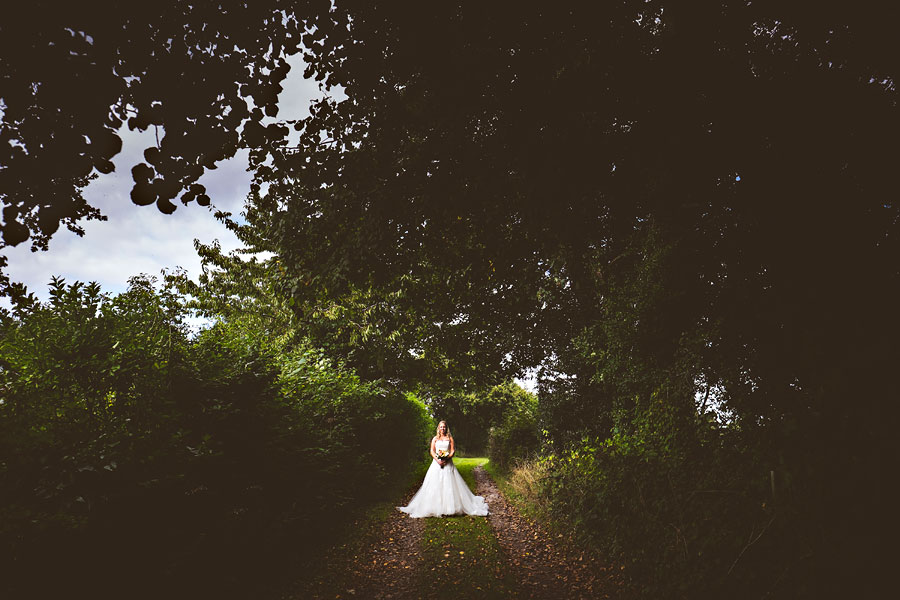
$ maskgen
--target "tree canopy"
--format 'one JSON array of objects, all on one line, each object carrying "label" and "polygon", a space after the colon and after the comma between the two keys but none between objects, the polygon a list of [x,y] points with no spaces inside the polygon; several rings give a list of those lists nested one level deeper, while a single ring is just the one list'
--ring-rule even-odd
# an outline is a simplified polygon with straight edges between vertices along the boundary
[{"label": "tree canopy", "polygon": [[[174,199],[208,205],[210,200],[198,177],[249,143],[243,125],[276,115],[279,85],[289,71],[285,56],[297,51],[303,27],[293,11],[308,12],[307,3],[273,1],[238,3],[167,1],[123,9],[111,3],[74,4],[38,1],[3,7],[0,28],[0,195],[3,206],[2,245],[16,245],[31,238],[33,247],[44,248],[61,223],[80,233],[79,220],[102,217],[82,196],[82,189],[95,174],[113,172],[112,158],[121,150],[120,128],[157,131],[157,143],[144,151],[145,162],[131,166],[134,183],[131,199],[138,205],[155,204],[164,214],[175,211]],[[274,128],[265,135],[278,137]]]},{"label": "tree canopy", "polygon": [[[519,9],[514,19],[501,7],[444,6],[417,11],[402,5],[338,6],[326,35],[308,54],[309,71],[345,88],[346,102],[321,101],[301,124],[300,148],[288,151],[269,144],[254,155],[257,191],[248,207],[248,218],[282,259],[290,292],[302,306],[372,293],[390,304],[373,317],[389,331],[404,330],[412,313],[420,345],[462,349],[458,356],[478,356],[478,364],[514,368],[537,364],[567,348],[572,337],[593,320],[616,275],[632,269],[649,232],[679,255],[666,275],[692,290],[681,307],[713,322],[750,293],[773,299],[773,321],[784,322],[799,311],[813,319],[830,317],[854,299],[881,302],[881,286],[895,279],[897,204],[891,201],[887,142],[897,131],[894,73],[880,25],[856,17],[856,12],[798,11],[772,3],[729,3],[701,8],[638,2]],[[658,315],[661,327],[678,328],[675,302]],[[809,299],[825,314],[809,312]]]},{"label": "tree canopy", "polygon": [[[117,10],[31,3],[0,19],[0,195],[3,206],[3,244],[43,247],[61,223],[77,231],[79,219],[101,217],[80,195],[93,172],[108,173],[121,146],[119,127],[156,128],[162,137],[133,168],[132,201],[172,213],[176,199],[209,203],[198,177],[241,148],[248,148],[253,181],[242,221],[228,221],[251,251],[269,251],[272,257],[248,262],[200,245],[207,270],[197,286],[180,279],[204,309],[276,334],[294,331],[364,380],[471,392],[538,366],[539,402],[522,404],[489,439],[512,462],[519,443],[546,444],[556,509],[581,518],[588,536],[628,555],[651,591],[670,590],[679,573],[690,573],[685,593],[725,589],[763,596],[773,588],[811,593],[806,570],[860,569],[884,555],[864,538],[886,507],[882,491],[890,448],[900,299],[900,215],[891,168],[897,160],[897,47],[886,3],[680,2],[661,0],[543,4],[314,2],[195,3],[172,1]],[[289,53],[302,52],[307,76],[345,91],[346,100],[318,99],[302,121],[278,121],[276,104]],[[768,551],[755,554],[734,546],[762,531]]]},{"label": "tree canopy", "polygon": [[[77,232],[80,218],[102,218],[80,195],[93,172],[108,173],[121,146],[118,128],[154,129],[162,136],[133,170],[132,200],[173,212],[173,200],[209,202],[197,178],[241,147],[250,149],[255,183],[246,211],[255,246],[279,255],[278,290],[310,324],[321,315],[355,314],[353,331],[320,325],[322,336],[378,346],[360,358],[399,373],[485,372],[501,376],[562,359],[574,337],[592,322],[618,273],[632,269],[648,231],[677,252],[680,284],[693,286],[694,318],[716,323],[738,297],[772,309],[772,323],[834,317],[860,298],[889,302],[880,286],[896,282],[897,208],[888,171],[894,155],[885,145],[897,134],[895,62],[888,25],[856,7],[789,7],[773,2],[729,2],[693,8],[665,2],[583,3],[557,8],[454,5],[436,7],[271,1],[226,5],[173,1],[149,8],[68,7],[49,9],[39,1],[4,11],[0,52],[3,245],[31,242],[42,249],[61,222]],[[322,100],[312,105],[310,118],[288,123],[274,120],[288,54],[302,51],[309,76],[346,91],[347,101]],[[300,136],[297,146],[286,146],[290,125]]]}]

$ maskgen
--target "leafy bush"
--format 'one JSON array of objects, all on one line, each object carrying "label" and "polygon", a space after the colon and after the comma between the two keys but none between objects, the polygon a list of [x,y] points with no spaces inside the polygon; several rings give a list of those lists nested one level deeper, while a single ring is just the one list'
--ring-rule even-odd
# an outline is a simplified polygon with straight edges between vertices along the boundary
[{"label": "leafy bush", "polygon": [[[165,591],[171,596],[248,596],[264,581],[275,583],[287,560],[300,565],[356,507],[372,503],[422,458],[433,426],[423,403],[413,396],[366,381],[286,335],[274,341],[266,332],[239,319],[218,323],[189,340],[178,296],[155,290],[150,279],[135,279],[126,293],[110,298],[93,285],[52,283],[50,302],[23,301],[0,321],[0,558],[14,573],[1,584],[13,593],[48,594],[75,587],[92,590],[95,596],[113,595],[137,581],[154,582],[128,594],[133,597]],[[40,574],[53,571],[52,581]]]},{"label": "leafy bush", "polygon": [[481,392],[463,392],[459,391],[435,396],[430,402],[430,408],[436,419],[448,421],[459,452],[470,455],[483,455],[489,452],[489,442],[492,429],[502,424],[511,412],[519,411],[521,405],[535,405],[535,397],[513,381],[508,381]]},{"label": "leafy bush", "polygon": [[765,243],[752,253],[746,249],[749,238],[738,235],[726,243],[713,232],[737,231],[748,224],[725,205],[695,221],[649,220],[635,228],[624,248],[598,251],[596,301],[566,348],[559,348],[539,387],[542,426],[549,431],[546,492],[557,516],[573,523],[582,539],[622,562],[634,591],[647,598],[761,598],[877,597],[892,542],[881,526],[894,511],[883,488],[890,463],[891,419],[883,419],[895,386],[886,363],[898,312],[868,305],[885,294],[862,295],[852,284],[835,293],[817,286],[832,281],[831,262],[817,261],[823,274],[780,259],[791,254],[770,253]]},{"label": "leafy bush", "polygon": [[514,390],[509,388],[503,390],[513,397],[507,403],[506,413],[502,423],[492,428],[489,435],[488,452],[491,461],[498,465],[501,470],[509,470],[516,462],[530,458],[538,452],[541,443],[540,430],[538,419],[538,407],[537,398],[523,389],[516,386]]},{"label": "leafy bush", "polygon": [[[586,438],[558,453],[544,456],[540,464],[546,475],[537,482],[553,516],[573,527],[579,539],[623,566],[634,591],[643,598],[759,598],[830,597],[849,582],[838,574],[842,565],[855,570],[845,551],[835,554],[821,534],[830,529],[813,508],[822,501],[795,484],[800,473],[781,467],[773,473],[771,457],[757,451],[755,430],[701,420],[685,423],[677,402],[656,393],[649,404],[632,415],[630,423],[606,439]],[[873,582],[865,580],[852,584],[866,590]],[[871,554],[872,547],[854,550]]]}]

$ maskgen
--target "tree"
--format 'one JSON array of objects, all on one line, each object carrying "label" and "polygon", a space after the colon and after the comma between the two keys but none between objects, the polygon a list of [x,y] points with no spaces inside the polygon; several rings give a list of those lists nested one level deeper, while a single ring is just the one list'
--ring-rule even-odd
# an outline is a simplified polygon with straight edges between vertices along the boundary
[{"label": "tree", "polygon": [[[340,6],[321,24],[324,37],[304,54],[311,72],[345,88],[346,102],[321,101],[301,124],[300,148],[289,152],[269,143],[254,156],[256,180],[248,217],[280,254],[298,308],[365,294],[389,300],[392,314],[416,314],[419,341],[503,373],[565,354],[574,337],[592,321],[618,273],[628,273],[650,228],[661,244],[677,245],[682,277],[728,296],[773,288],[797,301],[827,291],[824,274],[846,281],[848,294],[827,294],[834,310],[858,288],[877,296],[881,282],[896,281],[897,272],[888,258],[896,247],[897,206],[890,201],[884,140],[897,126],[892,64],[881,53],[886,35],[882,25],[860,18],[855,10],[803,12],[769,3],[733,3],[705,8],[640,2],[523,9],[512,20],[504,9],[447,5],[423,13],[404,6]],[[704,297],[684,295],[684,307]]]},{"label": "tree", "polygon": [[[877,256],[890,255],[897,207],[887,201],[889,154],[880,150],[896,128],[894,72],[885,23],[856,8],[803,10],[766,2],[687,8],[660,2],[523,9],[512,20],[504,9],[447,5],[424,12],[400,4],[373,6],[274,1],[230,8],[175,2],[121,11],[73,8],[49,11],[38,1],[3,16],[2,89],[4,244],[20,243],[29,235],[42,248],[61,222],[77,230],[80,217],[100,217],[79,195],[92,170],[108,171],[119,147],[118,126],[162,128],[163,137],[134,170],[133,200],[174,211],[173,199],[208,201],[196,179],[239,147],[249,148],[258,186],[247,217],[283,259],[286,287],[298,310],[320,315],[337,298],[354,298],[365,308],[390,297],[378,317],[385,336],[410,336],[384,352],[440,356],[469,371],[477,364],[503,376],[556,357],[591,319],[600,290],[593,279],[620,267],[638,224],[653,220],[677,239],[703,218],[707,235],[722,235],[727,221],[712,215],[731,210],[736,223],[754,223],[754,241],[766,240],[756,261],[772,277],[790,277],[797,248],[832,252],[808,257],[870,280],[884,279],[885,263],[855,253],[856,240],[881,239]],[[308,76],[347,90],[348,101],[321,100],[302,123],[271,123],[288,53],[303,50]],[[286,149],[287,124],[301,130],[300,146]],[[94,90],[90,97],[70,94],[75,86]],[[831,231],[840,231],[845,245],[829,243]]]},{"label": "tree", "polygon": [[[284,262],[286,288],[302,318],[310,306],[352,306],[362,293],[382,303],[381,314],[416,317],[397,335],[417,341],[398,350],[454,356],[461,377],[471,365],[498,376],[542,364],[539,412],[558,447],[581,448],[586,462],[573,462],[598,493],[580,496],[589,531],[600,531],[596,500],[612,496],[624,507],[642,499],[623,487],[630,469],[642,468],[660,504],[659,515],[674,516],[705,482],[728,482],[742,500],[717,514],[729,535],[702,530],[696,537],[724,558],[752,526],[761,529],[764,468],[788,482],[777,511],[782,552],[746,568],[737,581],[721,574],[689,590],[754,581],[760,596],[775,584],[797,591],[808,584],[798,569],[779,581],[780,563],[796,566],[809,546],[823,574],[845,563],[855,575],[883,549],[862,539],[885,509],[879,482],[889,454],[891,404],[900,283],[897,261],[900,208],[894,200],[887,141],[898,134],[895,61],[889,26],[859,7],[788,6],[769,2],[718,3],[628,2],[518,7],[513,17],[502,5],[443,5],[422,12],[396,4],[337,6],[324,38],[304,56],[311,71],[346,89],[346,102],[321,101],[301,124],[297,150],[266,146],[253,159],[256,193],[246,213]],[[636,539],[634,558],[652,546],[671,548],[661,520]],[[619,483],[587,467],[600,454]],[[707,412],[714,404],[727,424],[711,427]],[[672,573],[657,575],[657,591],[672,582]],[[870,552],[852,555],[843,549],[865,547]]]},{"label": "tree", "polygon": [[214,169],[217,162],[233,156],[238,148],[257,145],[261,138],[280,138],[286,126],[259,123],[276,115],[280,84],[289,70],[285,56],[296,52],[303,31],[302,14],[315,3],[271,1],[234,4],[203,1],[168,0],[150,5],[116,6],[112,3],[68,4],[38,1],[3,8],[0,24],[0,197],[3,207],[2,246],[14,246],[31,238],[33,249],[46,249],[48,241],[62,223],[81,236],[80,220],[102,218],[98,210],[83,199],[82,189],[96,174],[113,172],[112,158],[121,150],[120,128],[126,124],[132,130],[154,129],[158,141],[144,152],[145,162],[130,167],[135,184],[130,197],[138,205],[155,204],[162,213],[175,211],[174,198],[207,206],[210,201],[203,186],[196,182],[206,169]]}]

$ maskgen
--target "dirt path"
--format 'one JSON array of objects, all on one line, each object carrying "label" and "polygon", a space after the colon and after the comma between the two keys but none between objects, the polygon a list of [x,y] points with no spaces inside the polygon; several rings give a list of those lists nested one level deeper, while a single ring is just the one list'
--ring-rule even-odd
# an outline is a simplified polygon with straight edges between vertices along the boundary
[{"label": "dirt path", "polygon": [[[397,510],[391,510],[385,521],[350,544],[333,547],[314,564],[306,567],[316,572],[313,578],[304,577],[279,595],[281,600],[385,599],[400,600],[423,598],[418,592],[421,582],[422,561],[421,542],[424,524],[421,519],[411,519]],[[407,504],[415,490],[411,490],[403,499],[403,505]],[[372,526],[359,522],[358,527],[369,530]]]},{"label": "dirt path", "polygon": [[[490,509],[489,524],[503,551],[505,560],[516,584],[515,598],[548,599],[610,598],[618,587],[618,573],[613,569],[555,539],[534,522],[522,516],[502,495],[494,482],[482,467],[475,467],[474,473],[477,484],[476,493],[485,497]],[[419,600],[434,597],[426,571],[422,551],[423,519],[413,519],[394,509],[386,520],[351,548],[344,546],[332,550],[323,560],[327,566],[318,581],[309,583],[282,597],[286,599],[339,599],[362,598],[368,599]],[[402,501],[407,504],[412,494],[412,490]]]},{"label": "dirt path", "polygon": [[[421,552],[421,542],[424,525],[423,520],[410,518],[405,514],[395,510],[388,518],[372,543],[368,544],[355,562],[356,566],[350,585],[340,597],[351,598],[406,600],[419,599],[423,597],[419,591],[422,580],[421,574],[423,560]],[[404,500],[403,505],[408,503],[411,494]]]}]

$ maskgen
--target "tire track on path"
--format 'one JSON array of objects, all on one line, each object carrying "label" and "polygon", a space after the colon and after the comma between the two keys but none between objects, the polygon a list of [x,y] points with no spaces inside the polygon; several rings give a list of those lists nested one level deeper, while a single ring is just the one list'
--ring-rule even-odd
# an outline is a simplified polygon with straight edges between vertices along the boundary
[{"label": "tire track on path", "polygon": [[481,466],[474,470],[477,485],[476,493],[485,497],[490,509],[489,522],[500,545],[506,554],[518,585],[517,598],[556,600],[607,598],[615,597],[621,579],[616,570],[584,552],[580,552],[561,543],[561,535],[555,539],[533,521],[524,517],[503,496],[494,482]]},{"label": "tire track on path", "polygon": [[[422,539],[424,524],[422,519],[411,519],[393,507],[385,521],[357,543],[333,548],[323,560],[325,571],[320,578],[282,598],[291,600],[360,599],[421,600],[421,574],[423,570]],[[404,498],[402,505],[407,505],[415,490],[411,490]]]}]

